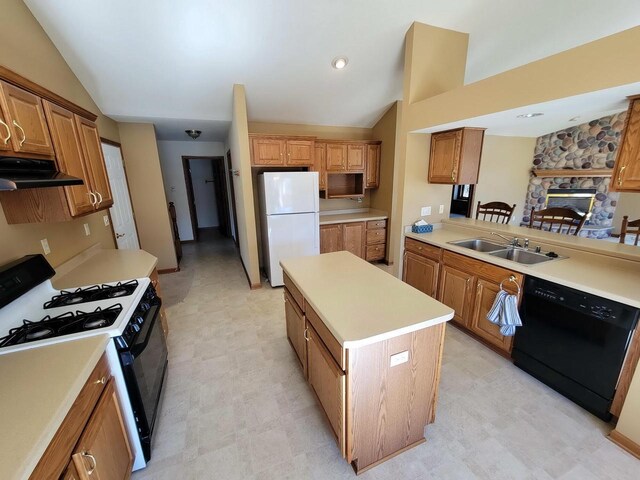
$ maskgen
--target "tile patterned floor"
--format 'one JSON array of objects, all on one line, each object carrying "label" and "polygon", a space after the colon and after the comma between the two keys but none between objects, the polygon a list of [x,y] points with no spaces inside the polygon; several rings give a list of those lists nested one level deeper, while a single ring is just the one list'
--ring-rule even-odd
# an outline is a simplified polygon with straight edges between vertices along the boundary
[{"label": "tile patterned floor", "polygon": [[[186,245],[181,272],[161,277],[171,330],[169,338],[170,362],[164,404],[158,424],[153,458],[146,469],[133,474],[133,480],[194,479],[355,479],[352,469],[342,458],[305,382],[286,339],[281,289],[249,290],[234,245],[225,239],[213,242]],[[611,426],[605,424],[452,327],[447,329],[437,422],[426,429],[427,442],[361,475],[360,479],[563,479],[640,479],[640,462],[604,438]]]}]

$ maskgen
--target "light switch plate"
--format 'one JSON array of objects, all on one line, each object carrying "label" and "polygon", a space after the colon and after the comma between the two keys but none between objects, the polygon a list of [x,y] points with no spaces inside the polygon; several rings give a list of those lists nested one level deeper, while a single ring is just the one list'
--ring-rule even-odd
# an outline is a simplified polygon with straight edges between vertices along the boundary
[{"label": "light switch plate", "polygon": [[408,351],[404,351],[390,356],[390,367],[393,367],[407,362],[409,358],[409,353]]},{"label": "light switch plate", "polygon": [[47,255],[51,253],[50,247],[49,246],[48,241],[46,238],[41,240],[41,243],[44,254]]},{"label": "light switch plate", "polygon": [[443,214],[444,212],[444,207],[445,207],[444,205],[440,205],[439,208],[439,214]]},{"label": "light switch plate", "polygon": [[86,224],[83,224],[85,233],[86,236],[90,236],[91,234],[90,228],[88,223],[84,223]]},{"label": "light switch plate", "polygon": [[431,207],[429,206],[425,206],[427,207],[422,207],[421,212],[421,216],[427,216],[431,215]]},{"label": "light switch plate", "polygon": [[104,215],[103,218],[104,224],[105,226],[109,226],[110,222],[109,220],[109,216],[108,215]]}]

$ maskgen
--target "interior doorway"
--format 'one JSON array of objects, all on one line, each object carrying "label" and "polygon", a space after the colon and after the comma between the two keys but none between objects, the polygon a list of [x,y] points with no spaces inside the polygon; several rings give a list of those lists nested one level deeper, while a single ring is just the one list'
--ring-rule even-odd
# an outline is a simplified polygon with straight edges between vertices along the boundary
[{"label": "interior doorway", "polygon": [[221,156],[182,156],[183,169],[184,173],[191,225],[194,241],[210,240],[219,236],[232,237],[229,203],[229,192],[227,186],[225,171],[225,158]]},{"label": "interior doorway", "polygon": [[237,215],[235,196],[234,177],[234,170],[232,166],[232,159],[230,150],[228,150],[226,154],[228,178],[230,191],[230,196],[232,211],[232,236],[237,248],[239,248],[238,232]]},{"label": "interior doorway", "polygon": [[474,189],[475,185],[471,184],[466,184],[464,185],[453,185],[452,192],[450,210],[450,218],[463,217],[471,218],[473,207]]}]

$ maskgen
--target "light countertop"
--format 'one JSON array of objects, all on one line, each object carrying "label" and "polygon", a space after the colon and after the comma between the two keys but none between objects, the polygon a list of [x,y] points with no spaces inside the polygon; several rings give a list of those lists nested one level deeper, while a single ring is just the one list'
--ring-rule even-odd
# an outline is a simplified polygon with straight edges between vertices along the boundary
[{"label": "light countertop", "polygon": [[58,289],[77,287],[99,283],[114,282],[150,276],[157,264],[157,258],[143,250],[125,250],[96,248],[92,247],[57,268],[56,273],[52,280],[53,286]]},{"label": "light countertop", "polygon": [[0,356],[0,412],[0,421],[4,434],[0,436],[0,478],[7,480],[28,478],[42,456],[105,350],[110,338],[107,334],[36,348],[24,350]]},{"label": "light countertop", "polygon": [[412,332],[450,320],[453,316],[453,310],[380,269],[346,251],[342,251],[314,256],[284,259],[280,265],[300,290],[308,304],[313,308],[336,339],[345,348],[356,348]]},{"label": "light countertop", "polygon": [[[538,231],[520,227],[507,227],[493,223],[473,220],[442,223],[441,228],[435,228],[433,232],[424,234],[406,233],[405,236],[470,257],[485,261],[518,272],[557,283],[582,291],[640,308],[640,252],[632,251],[638,247],[616,244],[599,240],[580,239],[570,236]],[[453,241],[482,237],[495,241],[504,242],[498,237],[491,235],[491,231],[530,239],[530,248],[540,245],[544,251],[553,251],[567,258],[531,265],[525,265],[515,262],[447,243]]]},{"label": "light countertop", "polygon": [[367,221],[380,220],[388,218],[388,214],[383,211],[372,209],[351,209],[353,210],[320,212],[320,217],[319,224],[322,225]]}]

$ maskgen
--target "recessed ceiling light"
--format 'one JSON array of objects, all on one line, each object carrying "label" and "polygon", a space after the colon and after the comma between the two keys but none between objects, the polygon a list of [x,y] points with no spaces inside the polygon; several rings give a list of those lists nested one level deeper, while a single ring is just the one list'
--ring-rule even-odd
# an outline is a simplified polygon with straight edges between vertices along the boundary
[{"label": "recessed ceiling light", "polygon": [[341,69],[345,68],[348,62],[348,58],[346,57],[336,57],[331,63],[334,69]]},{"label": "recessed ceiling light", "polygon": [[517,115],[517,118],[529,118],[536,117],[544,115],[543,113],[527,113],[525,114]]}]

